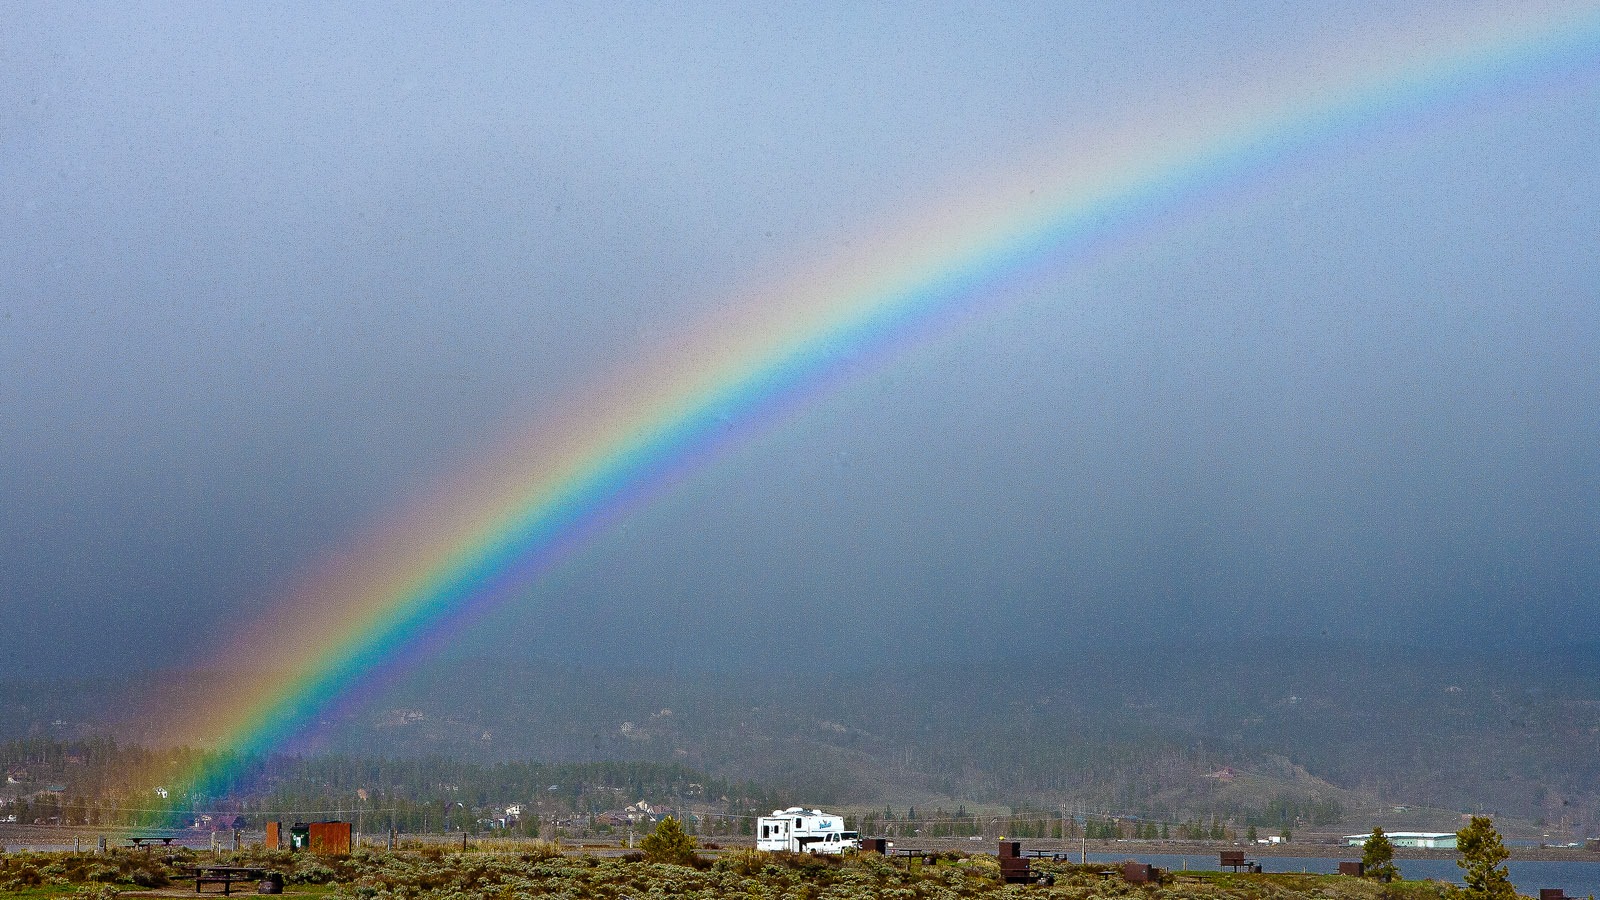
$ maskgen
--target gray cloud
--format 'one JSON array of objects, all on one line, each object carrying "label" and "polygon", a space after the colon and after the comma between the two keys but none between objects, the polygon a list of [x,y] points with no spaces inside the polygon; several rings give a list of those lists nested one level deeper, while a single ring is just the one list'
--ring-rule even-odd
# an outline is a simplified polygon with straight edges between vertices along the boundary
[{"label": "gray cloud", "polygon": [[[1282,73],[1263,67],[1382,26],[1371,12],[1046,6],[728,14],[711,8],[332,9],[14,7],[1,14],[0,343],[0,610],[15,627],[17,664],[42,671],[172,664],[201,636],[263,615],[297,573],[487,443],[772,271],[804,270],[807,254],[1078,129],[1106,128],[1158,100]],[[1597,353],[1594,86],[1585,82],[1488,99],[1318,150],[1103,257],[1007,290],[993,313],[870,371],[638,513],[463,641],[522,652],[579,655],[650,641],[716,665],[784,645],[845,658],[896,652],[1002,653],[1023,627],[1002,618],[1035,615],[1071,645],[1123,627],[1164,639],[1233,631],[1531,643],[1564,638],[1597,589]]]}]

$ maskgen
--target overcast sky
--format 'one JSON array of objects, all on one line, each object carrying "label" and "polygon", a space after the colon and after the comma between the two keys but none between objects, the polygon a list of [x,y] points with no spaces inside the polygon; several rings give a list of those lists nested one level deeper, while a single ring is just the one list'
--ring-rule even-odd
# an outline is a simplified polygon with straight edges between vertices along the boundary
[{"label": "overcast sky", "polygon": [[[845,4],[779,10],[703,4],[356,6],[9,4],[0,9],[0,650],[7,671],[35,674],[177,665],[210,640],[270,614],[298,575],[494,441],[777,271],[788,273],[902,213],[1155,109],[1297,76],[1297,68],[1376,40],[1488,17],[1497,6],[1443,4]],[[802,651],[845,662],[934,653],[996,658],[1016,647],[1285,636],[1525,646],[1580,637],[1600,593],[1600,80],[1588,74],[1471,100],[1304,152],[1108,252],[999,291],[982,317],[884,362],[703,469],[459,638],[458,650],[583,659],[644,652],[682,666],[735,664]]]}]

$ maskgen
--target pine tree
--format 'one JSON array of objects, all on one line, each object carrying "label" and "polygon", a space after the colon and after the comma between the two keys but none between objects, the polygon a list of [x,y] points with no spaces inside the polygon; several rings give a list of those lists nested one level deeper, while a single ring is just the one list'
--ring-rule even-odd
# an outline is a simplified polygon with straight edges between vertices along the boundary
[{"label": "pine tree", "polygon": [[696,850],[698,846],[697,840],[685,832],[676,818],[667,815],[651,834],[643,838],[640,845],[647,861],[677,865],[692,866],[697,858]]},{"label": "pine tree", "polygon": [[1400,878],[1400,872],[1393,862],[1394,846],[1381,827],[1374,826],[1371,834],[1364,843],[1362,860],[1364,873],[1367,877],[1377,878],[1384,881],[1396,880]]},{"label": "pine tree", "polygon": [[1503,863],[1510,856],[1489,817],[1473,816],[1468,826],[1457,832],[1458,849],[1463,856],[1456,863],[1464,872],[1463,879],[1466,884],[1466,895],[1473,900],[1515,900],[1516,894]]}]

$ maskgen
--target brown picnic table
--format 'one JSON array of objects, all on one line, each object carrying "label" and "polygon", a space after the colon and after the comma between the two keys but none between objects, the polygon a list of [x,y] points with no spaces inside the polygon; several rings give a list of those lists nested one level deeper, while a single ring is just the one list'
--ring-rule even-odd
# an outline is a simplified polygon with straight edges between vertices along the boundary
[{"label": "brown picnic table", "polygon": [[214,865],[195,867],[195,893],[201,893],[204,884],[221,884],[223,888],[222,892],[225,896],[231,894],[231,885],[236,882],[259,882],[266,878],[267,873],[264,868]]},{"label": "brown picnic table", "polygon": [[889,847],[886,852],[889,857],[920,858],[926,860],[936,858],[940,855],[941,851],[929,849],[905,848]]}]

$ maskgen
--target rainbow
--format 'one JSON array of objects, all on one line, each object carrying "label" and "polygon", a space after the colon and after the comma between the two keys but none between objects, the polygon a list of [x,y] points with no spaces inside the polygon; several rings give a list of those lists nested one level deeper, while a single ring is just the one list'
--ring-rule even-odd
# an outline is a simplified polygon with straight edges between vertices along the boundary
[{"label": "rainbow", "polygon": [[738,299],[731,313],[702,326],[659,355],[573,401],[493,454],[494,462],[448,481],[404,514],[339,551],[322,570],[309,575],[269,619],[244,632],[224,653],[227,669],[247,674],[223,690],[210,689],[203,707],[169,711],[170,738],[225,750],[196,769],[171,776],[180,795],[213,798],[224,792],[242,760],[271,751],[364,686],[436,643],[473,614],[520,595],[558,560],[722,450],[813,398],[845,373],[982,309],[1013,280],[1076,260],[1207,197],[1345,135],[1410,122],[1432,110],[1486,96],[1595,75],[1600,67],[1600,11],[1589,10],[1531,21],[1484,23],[1444,35],[1406,35],[1404,49],[1377,49],[1345,66],[1312,64],[1303,82],[1253,87],[1249,98],[1141,122],[1073,149],[920,214],[845,260]]}]

